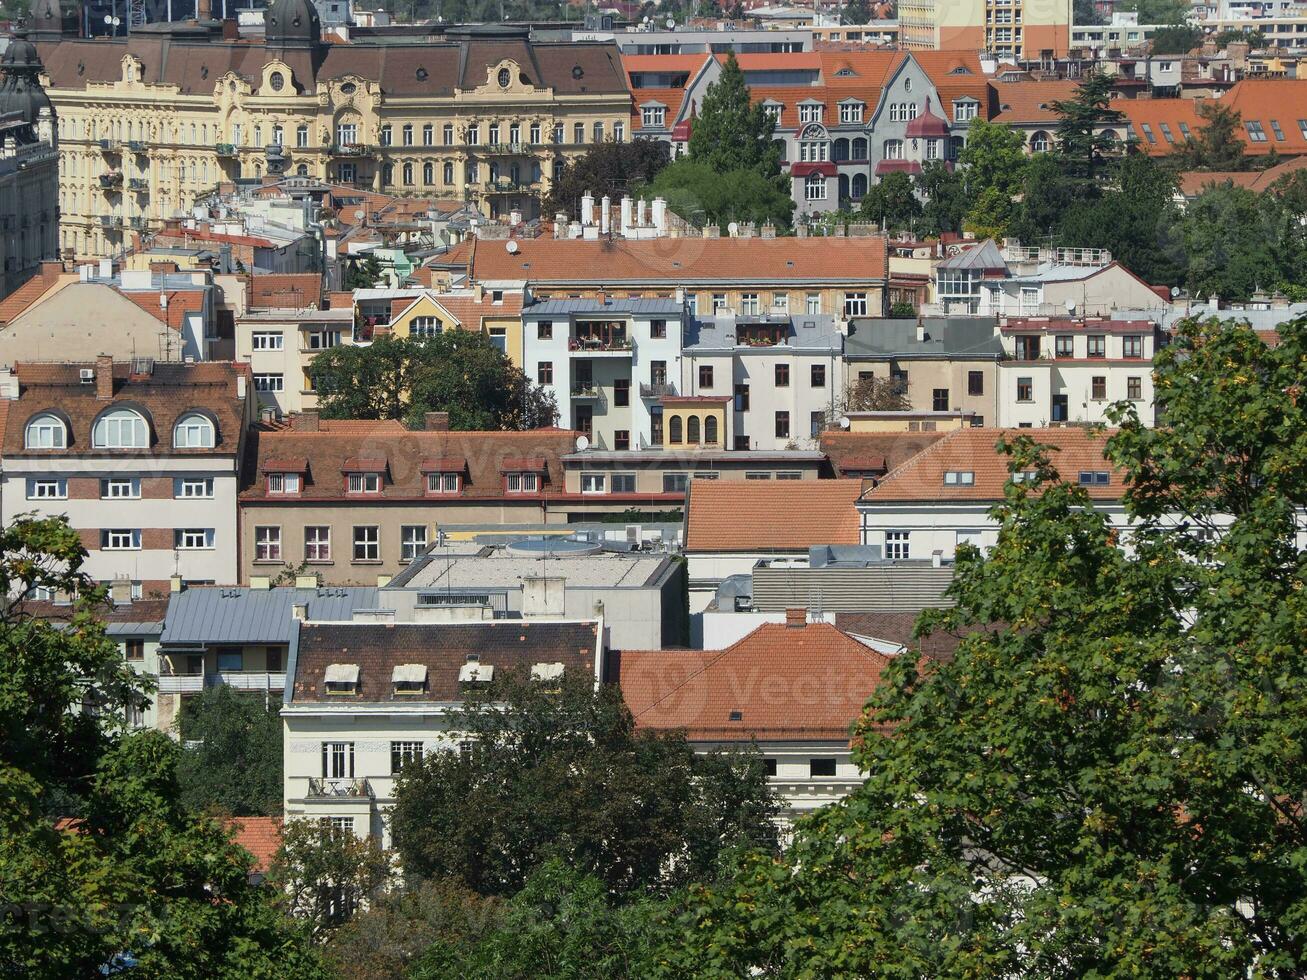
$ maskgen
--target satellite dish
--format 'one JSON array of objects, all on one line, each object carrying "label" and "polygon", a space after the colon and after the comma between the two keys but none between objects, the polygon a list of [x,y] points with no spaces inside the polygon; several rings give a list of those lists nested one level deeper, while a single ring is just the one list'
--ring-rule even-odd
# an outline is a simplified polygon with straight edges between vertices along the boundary
[{"label": "satellite dish", "polygon": [[1072,299],[1067,299],[1065,304],[1067,309],[1068,314],[1074,314],[1076,307],[1076,302]]},{"label": "satellite dish", "polygon": [[579,451],[584,451],[588,449],[590,445],[589,439],[584,435],[579,435],[575,441],[576,449]]},{"label": "satellite dish", "polygon": [[738,222],[733,221],[728,224],[728,232],[731,237],[736,237],[739,230],[739,226]]},{"label": "satellite dish", "polygon": [[507,252],[510,254],[517,254],[519,251],[519,246],[517,240],[509,239],[506,243],[505,247]]},{"label": "satellite dish", "polygon": [[1180,297],[1182,290],[1177,286],[1172,288],[1170,292],[1172,299]]},{"label": "satellite dish", "polygon": [[365,215],[364,211],[360,209],[353,211],[353,217],[356,221],[360,221],[364,219]]},{"label": "satellite dish", "polygon": [[851,421],[847,415],[839,417],[838,423],[841,428],[847,430],[851,427]]}]

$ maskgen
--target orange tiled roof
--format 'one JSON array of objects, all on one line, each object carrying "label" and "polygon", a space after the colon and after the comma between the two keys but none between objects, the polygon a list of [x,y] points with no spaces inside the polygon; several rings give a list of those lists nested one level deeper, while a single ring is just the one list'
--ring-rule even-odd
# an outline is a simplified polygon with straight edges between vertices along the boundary
[{"label": "orange tiled roof", "polygon": [[160,304],[160,291],[125,291],[118,289],[121,295],[174,330],[180,331],[187,313],[202,311],[205,303],[205,293],[200,289],[186,290],[174,290],[167,293],[167,306],[166,311]]},{"label": "orange tiled roof", "polygon": [[14,292],[0,301],[0,323],[9,323],[28,309],[49,290],[58,283],[61,278],[66,278],[69,283],[77,281],[75,277],[70,275],[65,277],[58,273],[49,271],[44,266],[38,273],[18,287]]},{"label": "orange tiled roof", "polygon": [[1061,119],[1053,108],[1055,102],[1068,100],[1075,96],[1078,83],[1071,80],[1028,80],[1019,82],[991,82],[989,86],[993,114],[992,121],[1010,125],[1033,124],[1056,125]]},{"label": "orange tiled roof", "polygon": [[317,273],[299,273],[295,274],[258,274],[250,276],[249,295],[249,305],[253,308],[304,308],[322,305],[322,276]]},{"label": "orange tiled roof", "polygon": [[863,486],[860,479],[807,481],[691,481],[686,504],[686,552],[806,551],[812,545],[860,543],[859,521],[855,505]]},{"label": "orange tiled roof", "polygon": [[[1050,458],[1052,465],[1065,480],[1076,482],[1081,471],[1109,471],[1110,483],[1085,487],[1091,497],[1103,500],[1119,500],[1124,489],[1123,474],[1104,460],[1103,451],[1108,434],[1079,427],[1057,427],[1040,429],[1001,429],[969,428],[954,431],[889,473],[862,497],[865,503],[916,501],[993,501],[1002,499],[1010,474],[1010,457],[998,453],[994,447],[1000,437],[1028,436],[1036,442],[1051,447]],[[945,484],[945,472],[973,472],[973,485]]]},{"label": "orange tiled roof", "polygon": [[863,471],[876,468],[866,464],[880,459],[884,471],[892,471],[943,437],[946,432],[852,432],[840,430],[828,430],[820,434],[819,447],[827,455],[837,476],[842,476],[847,471]]},{"label": "orange tiled roof", "polygon": [[282,821],[278,818],[268,817],[229,818],[228,826],[233,832],[233,841],[250,853],[254,860],[253,870],[265,874],[269,869],[282,841]]},{"label": "orange tiled roof", "polygon": [[707,281],[790,282],[833,281],[837,283],[888,279],[888,260],[885,239],[878,237],[860,239],[855,248],[845,239],[816,237],[763,239],[701,238],[595,241],[544,238],[517,240],[517,251],[510,254],[501,242],[480,242],[470,257],[472,277],[477,280],[523,280],[537,283],[659,281],[670,285]]},{"label": "orange tiled roof", "polygon": [[685,730],[689,739],[707,741],[846,738],[890,660],[827,623],[801,625],[765,624],[724,650],[708,651],[671,650],[623,651],[611,658],[624,697],[638,727],[662,730]]}]

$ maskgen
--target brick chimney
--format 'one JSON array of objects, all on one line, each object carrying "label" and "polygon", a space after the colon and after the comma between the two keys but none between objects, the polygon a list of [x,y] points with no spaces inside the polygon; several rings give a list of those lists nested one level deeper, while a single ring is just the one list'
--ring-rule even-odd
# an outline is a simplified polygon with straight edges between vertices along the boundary
[{"label": "brick chimney", "polygon": [[110,591],[111,595],[111,599],[114,606],[126,605],[130,605],[132,601],[131,591],[132,587],[132,583],[130,579],[124,578],[116,578],[112,581]]},{"label": "brick chimney", "polygon": [[448,412],[426,412],[424,415],[424,427],[426,431],[449,431],[450,425],[450,418]]},{"label": "brick chimney", "polygon": [[222,37],[224,41],[232,42],[240,40],[238,24],[237,20],[229,18],[222,21]]},{"label": "brick chimney", "polygon": [[800,629],[805,627],[807,622],[807,612],[805,608],[787,608],[785,611],[785,624],[787,628],[794,629]]},{"label": "brick chimney", "polygon": [[292,424],[292,429],[295,431],[314,432],[319,431],[319,424],[320,416],[318,411],[313,410],[311,411],[303,411],[293,417]]},{"label": "brick chimney", "polygon": [[114,394],[113,373],[113,359],[111,355],[103,354],[97,356],[95,365],[96,387],[96,395],[98,400],[111,400]]}]

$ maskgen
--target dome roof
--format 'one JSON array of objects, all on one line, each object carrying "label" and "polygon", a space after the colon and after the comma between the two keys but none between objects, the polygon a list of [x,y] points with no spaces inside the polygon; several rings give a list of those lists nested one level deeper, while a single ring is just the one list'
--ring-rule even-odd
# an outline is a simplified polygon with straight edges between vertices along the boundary
[{"label": "dome roof", "polygon": [[33,125],[37,122],[41,107],[51,107],[50,100],[41,86],[35,79],[6,73],[0,83],[0,115],[19,113],[26,122]]},{"label": "dome roof", "polygon": [[910,138],[916,137],[920,138],[945,137],[949,135],[949,129],[946,121],[932,112],[930,99],[927,98],[924,105],[924,110],[921,115],[909,122],[906,131],[906,136]]},{"label": "dome roof", "polygon": [[320,43],[321,37],[320,17],[312,0],[273,0],[266,9],[264,15],[266,43],[271,46],[312,46]]},{"label": "dome roof", "polygon": [[42,65],[37,50],[34,44],[21,35],[15,35],[10,41],[8,46],[0,58],[0,68],[7,70],[20,70],[41,71]]}]

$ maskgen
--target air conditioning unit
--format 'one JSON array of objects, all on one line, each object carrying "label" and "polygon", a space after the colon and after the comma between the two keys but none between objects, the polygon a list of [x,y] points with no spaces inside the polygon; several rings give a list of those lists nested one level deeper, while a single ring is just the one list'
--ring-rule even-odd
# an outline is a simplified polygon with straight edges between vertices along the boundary
[{"label": "air conditioning unit", "polygon": [[642,535],[642,526],[629,524],[625,526],[625,533],[626,541],[630,544],[637,545],[640,543]]},{"label": "air conditioning unit", "polygon": [[81,368],[79,374],[81,384],[92,384],[95,380],[95,373],[94,369],[88,368]]}]

